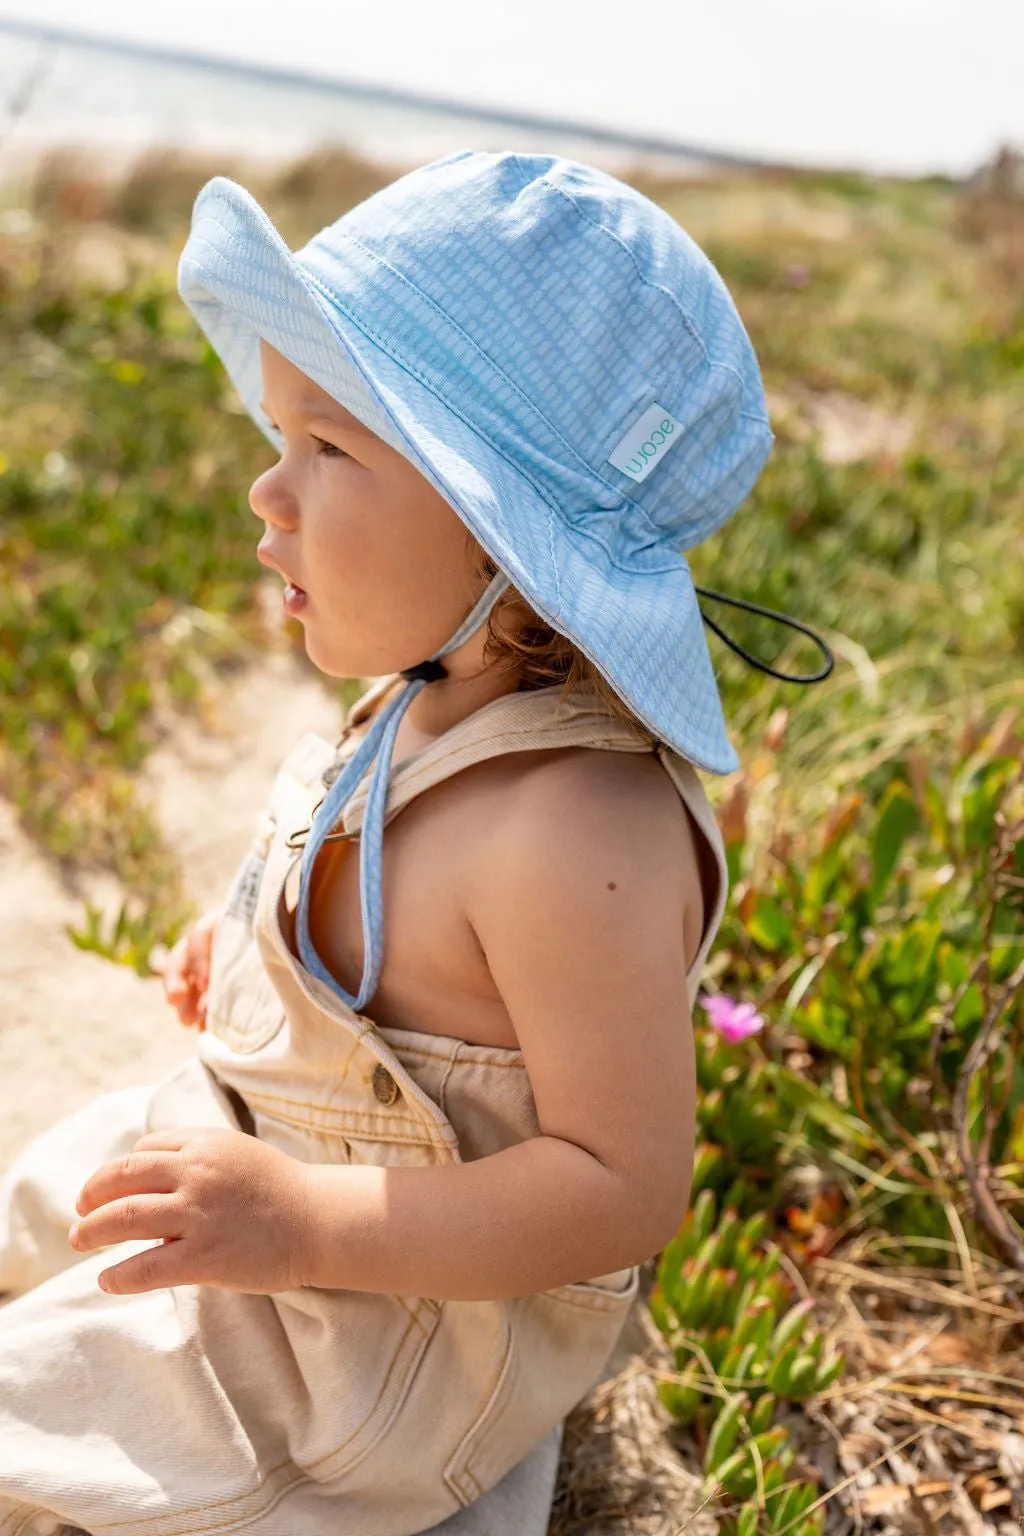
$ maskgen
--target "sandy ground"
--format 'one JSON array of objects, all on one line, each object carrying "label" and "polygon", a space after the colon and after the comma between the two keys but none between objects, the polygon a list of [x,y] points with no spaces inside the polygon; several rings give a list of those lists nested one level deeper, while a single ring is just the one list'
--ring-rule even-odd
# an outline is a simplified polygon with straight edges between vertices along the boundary
[{"label": "sandy ground", "polygon": [[[19,828],[11,807],[0,799],[0,912],[4,920],[0,953],[0,1169],[36,1133],[101,1092],[129,1084],[155,1082],[195,1050],[195,1033],[182,1027],[164,996],[161,978],[141,979],[126,967],[79,950],[63,930],[66,923],[81,924],[83,902]],[[217,700],[217,731],[207,731],[191,720],[176,721],[164,742],[148,759],[142,779],[168,837],[182,857],[188,890],[203,909],[220,904],[237,863],[247,849],[255,817],[266,797],[274,774],[290,745],[307,729],[335,740],[341,713],[310,669],[285,652],[272,652],[251,670],[236,677]],[[105,888],[99,881],[90,892],[96,900]]]}]

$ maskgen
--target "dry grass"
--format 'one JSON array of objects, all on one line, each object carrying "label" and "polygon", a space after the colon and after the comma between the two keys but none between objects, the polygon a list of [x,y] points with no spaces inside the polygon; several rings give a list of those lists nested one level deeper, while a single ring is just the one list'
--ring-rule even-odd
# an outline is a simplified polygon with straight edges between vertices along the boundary
[{"label": "dry grass", "polygon": [[658,1373],[673,1371],[672,1351],[653,1323],[645,1301],[640,1297],[630,1320],[638,1350],[617,1374],[595,1388],[566,1419],[558,1477],[548,1536],[680,1536],[714,1536],[719,1524],[710,1508],[703,1507],[700,1493],[701,1473],[691,1433],[675,1431],[672,1419],[656,1393]]},{"label": "dry grass", "polygon": [[[1024,1514],[1024,1276],[984,1254],[950,1242],[948,1268],[913,1264],[909,1246],[881,1230],[863,1235],[838,1258],[820,1258],[799,1283],[831,1320],[830,1331],[847,1356],[847,1369],[836,1387],[779,1417],[800,1450],[790,1476],[818,1483],[828,1536],[1017,1536]],[[673,1356],[641,1299],[634,1314],[636,1351],[619,1372],[595,1389],[567,1419],[549,1536],[708,1536],[719,1528],[715,1500],[703,1503],[700,1496],[702,1443],[689,1431],[677,1430],[655,1391],[659,1375],[674,1376]]]}]

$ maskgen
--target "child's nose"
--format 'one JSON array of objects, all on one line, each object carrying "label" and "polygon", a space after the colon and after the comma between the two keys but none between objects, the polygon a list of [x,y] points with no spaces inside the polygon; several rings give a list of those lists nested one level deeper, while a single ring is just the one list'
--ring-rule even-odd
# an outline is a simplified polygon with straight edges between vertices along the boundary
[{"label": "child's nose", "polygon": [[278,466],[273,466],[255,479],[250,488],[248,497],[251,510],[264,521],[287,531],[295,527],[297,520],[297,508],[294,499],[281,482],[277,472]]}]

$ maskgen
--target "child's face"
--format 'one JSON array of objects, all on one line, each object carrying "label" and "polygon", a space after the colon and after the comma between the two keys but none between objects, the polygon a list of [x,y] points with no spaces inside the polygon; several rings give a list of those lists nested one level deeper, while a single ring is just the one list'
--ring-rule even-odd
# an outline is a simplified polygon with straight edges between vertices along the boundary
[{"label": "child's face", "polygon": [[421,473],[275,349],[260,340],[264,409],[286,441],[279,461],[253,481],[249,494],[250,507],[267,525],[260,547],[269,562],[308,595],[297,616],[303,622],[307,653],[321,672],[338,677],[376,677],[414,665],[439,649],[463,621],[486,584],[471,577],[473,548],[467,541],[466,525]]}]

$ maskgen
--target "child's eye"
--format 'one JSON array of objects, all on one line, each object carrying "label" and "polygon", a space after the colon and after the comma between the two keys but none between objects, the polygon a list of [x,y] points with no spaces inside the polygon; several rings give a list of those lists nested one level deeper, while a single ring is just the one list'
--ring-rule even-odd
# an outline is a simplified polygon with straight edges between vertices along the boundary
[{"label": "child's eye", "polygon": [[313,440],[319,445],[320,452],[326,456],[347,456],[338,446],[327,441],[314,436]]}]

